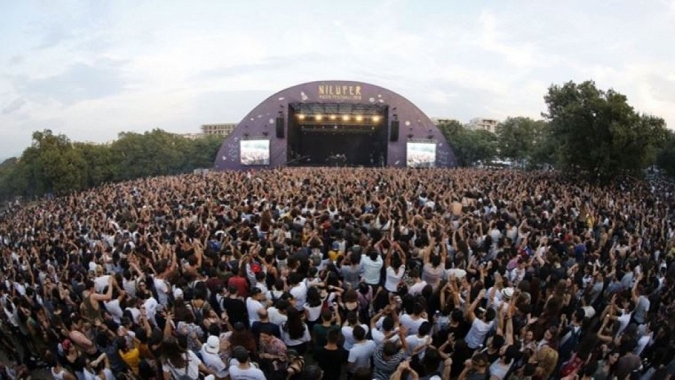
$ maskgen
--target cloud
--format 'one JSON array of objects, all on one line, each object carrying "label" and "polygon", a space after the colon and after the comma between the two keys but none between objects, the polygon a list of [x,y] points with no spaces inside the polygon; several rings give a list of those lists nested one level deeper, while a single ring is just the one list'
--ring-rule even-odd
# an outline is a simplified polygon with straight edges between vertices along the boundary
[{"label": "cloud", "polygon": [[356,80],[380,85],[407,97],[432,117],[455,117],[465,122],[474,117],[538,116],[545,108],[543,97],[549,84],[594,79],[601,89],[613,88],[626,95],[636,110],[660,116],[675,126],[675,50],[666,48],[664,37],[674,33],[675,0],[661,0],[636,7],[626,3],[577,2],[573,8],[552,1],[530,2],[517,8],[499,1],[485,6],[475,2],[415,2],[411,0],[378,0],[366,3],[346,0],[346,6],[297,0],[289,13],[288,3],[255,0],[232,7],[223,2],[165,3],[109,2],[90,4],[83,0],[77,0],[58,6],[48,3],[38,6],[25,2],[0,15],[0,22],[10,32],[0,44],[0,96],[0,150],[25,143],[14,136],[54,125],[73,139],[106,141],[125,130],[140,131],[158,127],[178,132],[197,132],[200,124],[212,122],[237,122],[270,94],[296,84],[316,80]]},{"label": "cloud", "polygon": [[479,23],[482,28],[482,34],[479,41],[479,46],[487,51],[496,53],[505,57],[508,62],[512,65],[519,68],[527,68],[542,65],[544,61],[540,58],[535,58],[534,45],[526,41],[516,41],[499,27],[497,16],[491,11],[483,11],[479,17]]},{"label": "cloud", "polygon": [[26,97],[43,103],[52,101],[67,106],[83,101],[103,98],[114,95],[124,90],[125,82],[122,75],[123,63],[109,60],[100,60],[91,64],[81,63],[73,64],[63,72],[59,74],[42,78],[30,79],[23,76],[15,77],[14,82],[19,92]]},{"label": "cloud", "polygon": [[27,103],[25,99],[21,98],[16,98],[16,99],[3,108],[1,112],[3,115],[7,115],[13,112],[18,110],[22,107]]},{"label": "cloud", "polygon": [[25,60],[24,56],[18,55],[11,57],[8,62],[9,65],[16,65],[21,64]]},{"label": "cloud", "polygon": [[52,48],[74,37],[75,35],[73,31],[69,31],[62,27],[53,27],[45,33],[43,35],[38,45],[33,48],[36,50],[42,50]]}]

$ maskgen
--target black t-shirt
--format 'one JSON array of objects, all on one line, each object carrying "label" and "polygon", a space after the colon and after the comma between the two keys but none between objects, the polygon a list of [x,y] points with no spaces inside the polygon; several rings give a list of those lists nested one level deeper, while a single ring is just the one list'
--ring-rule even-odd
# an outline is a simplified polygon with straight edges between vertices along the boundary
[{"label": "black t-shirt", "polygon": [[250,325],[249,324],[245,302],[240,299],[225,297],[222,302],[223,304],[223,309],[227,311],[230,323],[233,325],[238,322],[242,323],[246,326]]},{"label": "black t-shirt", "polygon": [[341,370],[344,363],[346,363],[348,356],[348,352],[342,348],[338,348],[337,350],[327,350],[326,348],[322,347],[315,351],[314,357],[320,367],[324,373],[323,380],[339,380],[341,377]]},{"label": "black t-shirt", "polygon": [[279,326],[275,324],[270,322],[266,322],[256,321],[251,325],[251,331],[254,335],[257,341],[259,341],[261,331],[265,328],[271,329],[273,331],[273,335],[278,338],[281,338]]},{"label": "black t-shirt", "polygon": [[459,323],[456,327],[448,324],[446,328],[444,328],[436,333],[433,337],[433,344],[437,347],[441,346],[442,344],[446,342],[450,334],[453,334],[455,341],[459,340],[464,338],[468,332],[467,324],[463,323]]}]

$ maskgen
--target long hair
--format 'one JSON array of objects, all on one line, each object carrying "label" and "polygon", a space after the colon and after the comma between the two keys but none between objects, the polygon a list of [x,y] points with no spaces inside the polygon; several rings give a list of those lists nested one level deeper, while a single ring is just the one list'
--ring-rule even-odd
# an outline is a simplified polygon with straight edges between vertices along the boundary
[{"label": "long hair", "polygon": [[260,230],[263,232],[269,232],[269,230],[272,224],[272,216],[270,211],[268,210],[264,210],[261,217]]},{"label": "long hair", "polygon": [[248,352],[253,354],[257,352],[256,340],[253,334],[248,330],[240,323],[236,323],[233,330],[229,340],[231,347],[235,347],[240,346],[245,348]]},{"label": "long hair", "polygon": [[321,294],[320,296],[319,290],[315,287],[310,287],[307,292],[307,296],[306,298],[307,304],[311,307],[316,307],[321,305],[322,303]]},{"label": "long hair", "polygon": [[536,357],[538,364],[538,371],[541,372],[541,378],[546,379],[550,378],[557,365],[559,355],[556,350],[548,346],[543,346],[536,355]]},{"label": "long hair", "polygon": [[172,336],[169,336],[164,339],[162,343],[161,348],[162,357],[175,368],[185,368],[187,365],[187,355],[185,350],[181,346],[176,338]]},{"label": "long hair", "polygon": [[348,289],[344,294],[342,298],[344,303],[353,303],[358,301],[358,296],[355,289]]},{"label": "long hair", "polygon": [[303,322],[301,317],[301,313],[294,308],[289,308],[287,312],[288,318],[284,328],[286,332],[288,332],[290,339],[300,339],[304,334],[305,330],[305,326]]}]

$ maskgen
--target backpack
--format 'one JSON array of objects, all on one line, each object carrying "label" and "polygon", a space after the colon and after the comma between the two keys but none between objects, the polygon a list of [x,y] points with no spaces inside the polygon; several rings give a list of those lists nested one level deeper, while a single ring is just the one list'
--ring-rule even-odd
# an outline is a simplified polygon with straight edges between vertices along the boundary
[{"label": "backpack", "polygon": [[196,324],[201,326],[203,323],[205,314],[209,311],[209,307],[207,302],[203,302],[201,307],[197,308],[194,305],[192,301],[188,303],[188,304],[193,313],[195,317],[195,324]]},{"label": "backpack", "polygon": [[182,375],[177,373],[176,369],[173,365],[173,364],[169,363],[170,371],[174,380],[195,380],[188,375],[189,361],[189,357],[186,352],[186,365],[184,369],[186,373]]},{"label": "backpack", "polygon": [[582,330],[580,326],[576,330],[573,325],[570,329],[570,338],[562,344],[560,345],[558,350],[560,354],[563,359],[568,357],[573,351],[576,347],[580,339],[581,334]]}]

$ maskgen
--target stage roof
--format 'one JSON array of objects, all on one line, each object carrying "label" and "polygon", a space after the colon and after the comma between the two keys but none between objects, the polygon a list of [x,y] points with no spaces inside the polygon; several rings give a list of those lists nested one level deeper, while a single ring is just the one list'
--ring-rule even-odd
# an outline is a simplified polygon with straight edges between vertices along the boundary
[{"label": "stage roof", "polygon": [[[363,119],[375,120],[375,115],[380,116],[381,127],[387,129],[386,166],[405,167],[407,163],[409,142],[418,139],[425,139],[436,145],[434,167],[456,167],[456,160],[451,148],[444,136],[429,117],[410,101],[402,96],[390,90],[368,83],[349,81],[316,81],[302,84],[287,88],[268,97],[244,117],[231,134],[227,136],[217,155],[214,165],[214,170],[241,170],[266,167],[272,168],[286,165],[292,155],[288,148],[289,126],[297,125],[296,120],[290,121],[289,117],[294,114],[305,113],[309,116],[318,114],[333,115],[362,115]],[[260,140],[258,150],[268,146],[269,164],[254,167],[242,163],[242,140]]]}]

